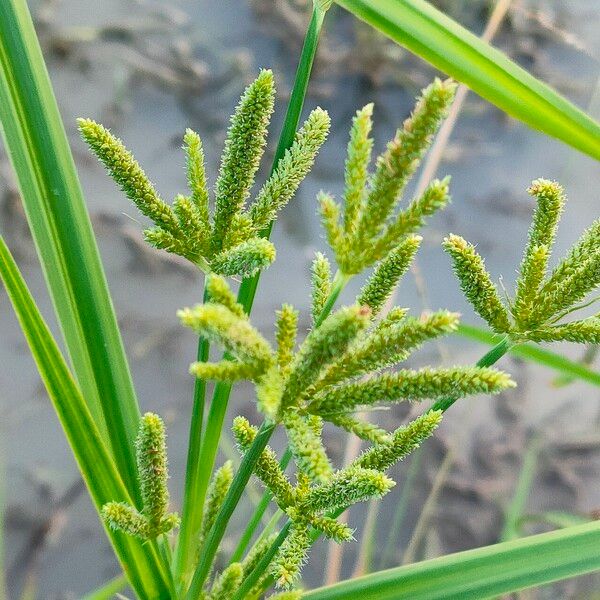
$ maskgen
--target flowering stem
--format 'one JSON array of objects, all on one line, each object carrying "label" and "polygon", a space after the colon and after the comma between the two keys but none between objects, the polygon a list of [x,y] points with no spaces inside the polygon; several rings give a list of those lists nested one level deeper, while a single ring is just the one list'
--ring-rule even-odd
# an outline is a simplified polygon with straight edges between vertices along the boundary
[{"label": "flowering stem", "polygon": [[[194,456],[188,455],[188,459],[193,458],[193,463],[188,460],[181,529],[176,552],[174,569],[180,584],[185,588],[193,565],[193,559],[196,553],[196,542],[202,521],[203,507],[207,489],[216,457],[220,435],[223,425],[232,386],[228,383],[219,382],[215,387],[201,442],[202,419],[200,410],[204,405],[202,387],[199,386],[198,405],[194,410],[190,441],[190,448],[195,445]],[[315,8],[306,35],[298,67],[290,100],[273,162],[271,173],[293,142],[300,118],[325,13],[322,8]],[[260,275],[259,273],[254,276],[243,280],[238,293],[238,301],[248,314],[251,310]],[[262,233],[263,237],[268,238],[272,227],[271,223]]]}]

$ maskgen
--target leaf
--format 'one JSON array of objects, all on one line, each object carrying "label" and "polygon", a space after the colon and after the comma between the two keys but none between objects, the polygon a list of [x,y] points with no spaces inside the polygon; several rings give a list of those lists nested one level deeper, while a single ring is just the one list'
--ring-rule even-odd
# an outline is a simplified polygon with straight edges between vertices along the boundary
[{"label": "leaf", "polygon": [[[53,404],[96,508],[99,512],[104,504],[111,501],[122,501],[131,503],[131,498],[93,420],[92,416],[74,379],[31,295],[2,237],[0,237],[0,278],[4,284],[49,396]],[[123,534],[106,530],[131,584],[142,599],[155,600],[169,598],[154,545],[148,544],[144,545]]]},{"label": "leaf", "polygon": [[508,114],[522,121],[528,125],[562,141],[595,158],[600,160],[600,125],[585,113],[513,62],[505,55],[483,41],[424,0],[336,0],[338,4],[445,73],[463,83]]},{"label": "leaf", "polygon": [[0,4],[0,118],[5,145],[17,177],[24,207],[76,377],[95,422],[105,441],[112,449],[120,472],[134,498],[139,499],[133,444],[139,418],[139,410],[97,247],[70,150],[36,35],[25,0],[3,0]]},{"label": "leaf", "polygon": [[597,549],[600,542],[600,521],[454,554],[401,567],[378,572],[367,576],[306,592],[302,597],[306,600],[410,600],[480,600],[577,576],[600,569],[600,554]]}]

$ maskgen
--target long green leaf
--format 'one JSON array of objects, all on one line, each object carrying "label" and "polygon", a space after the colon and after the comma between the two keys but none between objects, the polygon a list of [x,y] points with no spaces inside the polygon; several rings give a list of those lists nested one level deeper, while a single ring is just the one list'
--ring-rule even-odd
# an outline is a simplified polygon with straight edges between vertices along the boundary
[{"label": "long green leaf", "polygon": [[[0,278],[4,284],[49,396],[57,413],[93,501],[98,510],[108,501],[122,501],[131,503],[131,498],[93,420],[90,412],[49,329],[39,311],[2,237],[0,237]],[[158,556],[153,544],[144,545],[128,536],[107,530],[108,535],[132,586],[140,598],[151,600],[170,598]]]},{"label": "long green leaf", "polygon": [[124,589],[127,583],[125,577],[121,575],[116,577],[99,588],[85,595],[81,600],[109,600]]},{"label": "long green leaf", "polygon": [[558,139],[595,158],[600,160],[600,125],[586,114],[513,62],[502,53],[489,45],[424,0],[336,0],[338,4],[455,79],[468,85],[472,90],[504,111],[530,126]]},{"label": "long green leaf", "polygon": [[593,572],[600,569],[600,522],[593,522],[588,524],[577,526],[446,556],[376,573],[360,578],[307,592],[303,597],[307,600],[405,600],[480,600]]},{"label": "long green leaf", "polygon": [[[596,386],[600,386],[600,374],[584,365],[552,352],[531,344],[521,344],[510,347],[509,353],[520,358],[543,365],[562,374],[582,380]],[[460,324],[457,333],[462,336],[489,345],[493,345],[498,341],[498,336],[486,330],[470,325]]]},{"label": "long green leaf", "polygon": [[139,410],[99,255],[70,150],[30,15],[25,0],[1,0],[0,5],[0,116],[5,144],[17,177],[25,210],[77,379],[96,423],[114,453],[119,469],[129,490],[138,499],[133,443],[139,419]]}]

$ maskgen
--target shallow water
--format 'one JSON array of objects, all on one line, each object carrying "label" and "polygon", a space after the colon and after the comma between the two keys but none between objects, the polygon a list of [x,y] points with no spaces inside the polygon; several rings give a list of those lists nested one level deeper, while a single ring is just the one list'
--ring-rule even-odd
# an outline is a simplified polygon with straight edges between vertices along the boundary
[{"label": "shallow water", "polygon": [[[78,46],[67,59],[47,53],[50,71],[75,154],[125,340],[142,409],[159,411],[168,421],[173,503],[180,504],[192,383],[186,369],[195,352],[194,335],[177,327],[175,309],[199,301],[201,282],[186,269],[157,260],[153,253],[134,254],[131,241],[139,234],[138,217],[96,163],[90,159],[75,132],[74,118],[83,115],[107,122],[123,138],[167,199],[185,187],[180,138],[186,125],[198,130],[206,140],[209,171],[214,178],[227,119],[243,86],[262,65],[288,75],[278,85],[285,96],[295,59],[284,45],[265,34],[246,2],[186,1],[167,4],[187,18],[180,31],[155,40],[166,53],[179,39],[190,43],[198,60],[207,62],[208,77],[201,92],[161,87],[143,77],[127,82],[123,43],[97,42]],[[440,174],[452,174],[453,205],[430,221],[418,260],[428,296],[424,301],[410,276],[399,290],[398,302],[418,313],[423,307],[460,309],[467,323],[479,322],[463,301],[439,242],[451,230],[478,244],[492,273],[511,285],[533,204],[524,191],[531,180],[542,175],[564,182],[570,198],[559,235],[557,255],[598,215],[600,171],[594,161],[509,119],[471,94],[460,120]],[[74,482],[78,474],[5,296],[0,291],[0,405],[6,446],[7,558],[13,590],[20,585],[30,532],[50,513],[52,502]],[[278,250],[278,261],[263,276],[254,311],[253,322],[271,332],[274,310],[285,300],[303,310],[303,327],[308,327],[309,264],[315,250],[325,246],[315,213],[315,193],[322,188],[339,194],[349,118],[358,106],[375,100],[376,139],[379,150],[409,112],[415,90],[392,85],[370,89],[358,75],[337,76],[328,96],[322,94],[328,75],[322,70],[306,107],[318,104],[331,111],[334,129],[311,177],[278,222],[273,238]],[[468,490],[484,483],[496,506],[489,513],[480,499],[471,508],[484,524],[470,528],[463,495],[446,490],[449,512],[440,513],[440,534],[428,546],[430,554],[495,541],[497,508],[510,492],[519,460],[499,474],[472,468],[473,454],[492,452],[480,444],[482,432],[514,446],[518,457],[524,440],[512,438],[494,418],[498,404],[483,400],[457,407],[443,425],[439,436],[456,450],[458,479]],[[78,597],[118,571],[85,494],[78,497],[36,560],[40,599],[61,597],[68,592]],[[577,438],[596,433],[598,391],[579,382],[561,390],[549,390],[553,374],[508,360],[503,364],[518,377],[522,390],[505,402],[519,405],[518,431],[540,425],[551,440],[571,434]],[[564,93],[584,108],[590,104],[597,82],[600,41],[596,33],[600,10],[594,0],[573,0],[561,20],[562,27],[577,37],[587,54],[555,40],[539,41],[539,68],[547,80],[561,85]],[[165,8],[167,3],[63,1],[54,20],[62,27],[93,26],[126,21],[139,28],[153,22],[154,7]],[[551,481],[539,481],[530,505],[584,511],[600,504],[600,486],[588,475],[572,497]],[[32,291],[53,324],[50,305],[33,251],[21,233],[19,217],[2,216],[0,228],[16,252]],[[471,362],[483,349],[464,342],[452,345],[450,362]],[[253,416],[251,388],[241,385],[231,403],[232,409]],[[307,585],[320,582],[323,556],[319,545],[305,572]],[[378,520],[381,532],[386,532],[396,499],[391,497],[384,504]],[[335,458],[341,459],[342,440],[331,436],[326,439]],[[429,489],[425,479],[418,488],[410,519],[416,518],[419,498]],[[273,146],[285,101],[281,98],[270,139]],[[354,548],[347,551],[344,572],[352,572]],[[251,507],[245,505],[230,533],[234,534]],[[397,424],[404,412],[394,409],[384,419]],[[440,361],[434,347],[417,360]],[[560,2],[539,2],[544,11],[559,10]],[[349,24],[337,13],[334,28],[342,32]],[[350,286],[342,299],[350,302],[360,282]],[[439,460],[439,451],[426,454],[432,468]],[[577,348],[564,348],[574,358],[581,354]],[[590,108],[600,118],[599,101]],[[365,517],[354,513],[357,524]]]}]

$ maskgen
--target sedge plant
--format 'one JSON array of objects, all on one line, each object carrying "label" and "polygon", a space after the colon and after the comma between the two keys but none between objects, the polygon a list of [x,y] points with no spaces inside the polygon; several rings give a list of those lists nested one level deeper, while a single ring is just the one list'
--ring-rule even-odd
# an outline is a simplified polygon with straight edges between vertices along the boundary
[{"label": "sedge plant", "polygon": [[[311,268],[311,329],[299,332],[299,312],[285,302],[276,314],[274,345],[253,325],[249,315],[260,272],[276,259],[275,246],[268,240],[272,224],[310,170],[329,130],[329,115],[317,107],[298,128],[319,34],[331,0],[316,0],[272,169],[265,183],[249,200],[265,146],[275,95],[272,71],[263,70],[244,92],[230,124],[213,193],[209,192],[201,136],[188,129],[182,139],[189,190],[166,203],[122,141],[93,119],[79,120],[81,135],[125,194],[151,223],[143,235],[154,248],[179,255],[195,265],[206,280],[203,303],[178,311],[182,324],[199,335],[199,352],[189,371],[196,378],[182,516],[170,507],[165,426],[153,412],[140,416],[103,279],[64,135],[47,123],[60,121],[43,69],[29,70],[29,64],[43,65],[27,9],[22,0],[7,0],[0,9],[0,115],[75,372],[74,378],[4,242],[0,238],[0,272],[43,379],[129,585],[140,600],[208,600],[350,598],[359,590],[370,598],[413,598],[439,597],[439,573],[451,562],[473,573],[469,589],[458,575],[444,583],[444,594],[477,589],[486,597],[600,568],[597,553],[583,552],[581,561],[557,560],[558,550],[600,542],[600,527],[587,527],[549,538],[541,536],[473,556],[457,556],[439,567],[427,565],[306,592],[300,586],[301,573],[312,544],[321,534],[339,543],[352,542],[356,531],[337,517],[351,505],[388,495],[396,484],[386,472],[434,434],[446,411],[463,396],[498,393],[516,385],[507,373],[492,367],[514,344],[560,341],[599,343],[600,316],[569,320],[569,315],[594,303],[586,299],[600,283],[599,225],[595,222],[550,273],[547,266],[564,200],[563,190],[555,181],[535,180],[529,191],[538,201],[513,298],[502,298],[474,247],[454,234],[443,241],[467,300],[501,339],[476,365],[409,368],[401,364],[422,344],[458,330],[458,314],[445,310],[414,316],[404,307],[384,308],[417,253],[426,219],[449,203],[449,179],[436,180],[417,198],[403,202],[404,192],[453,100],[456,85],[437,78],[419,97],[413,111],[372,165],[372,104],[358,110],[351,124],[341,200],[323,191],[316,200],[330,250],[316,255]],[[600,156],[599,126],[546,87],[419,0],[388,6],[368,0],[340,0],[340,4],[409,46],[513,115],[595,156]],[[252,381],[260,423],[238,415],[230,425],[242,459],[236,470],[230,461],[213,470],[231,387],[240,380]],[[252,475],[269,490],[231,557],[222,542],[229,522]],[[335,464],[322,439],[324,425],[355,434],[364,444],[363,452],[349,464]],[[428,402],[419,416],[389,432],[372,418],[372,409],[400,402]],[[251,544],[261,513],[272,500],[287,520],[278,532],[274,521]],[[348,281],[371,270],[354,302],[339,307],[338,300]],[[529,565],[528,575],[476,575],[495,566]],[[289,446],[280,459],[268,442],[276,428],[284,430]],[[204,398],[208,381],[216,381],[213,399],[204,424]],[[222,360],[209,362],[209,342],[225,350]],[[96,278],[84,279],[81,260],[91,263]],[[112,593],[123,583],[119,578],[104,588]],[[33,127],[26,120],[29,113],[41,116]],[[242,277],[237,298],[231,284]],[[522,553],[533,548],[536,561]]]}]

